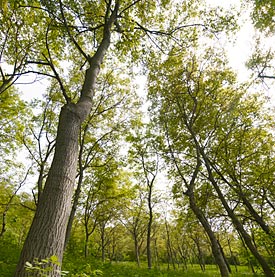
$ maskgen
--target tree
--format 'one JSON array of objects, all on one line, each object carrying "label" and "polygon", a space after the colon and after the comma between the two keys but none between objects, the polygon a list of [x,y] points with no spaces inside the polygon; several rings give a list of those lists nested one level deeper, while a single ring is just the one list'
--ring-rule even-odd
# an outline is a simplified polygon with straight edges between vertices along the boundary
[{"label": "tree", "polygon": [[[98,85],[101,91],[94,99],[94,107],[87,119],[83,124],[80,135],[79,142],[80,146],[78,160],[77,186],[74,193],[72,208],[70,215],[66,233],[66,237],[65,246],[69,239],[74,217],[76,212],[83,185],[85,181],[86,173],[90,175],[100,167],[105,167],[117,160],[118,163],[119,153],[119,139],[123,134],[123,130],[127,129],[129,122],[133,116],[133,110],[138,109],[133,93],[129,88],[129,81],[127,77],[123,77],[118,74],[124,71],[121,67],[119,70],[108,72],[99,78]],[[118,88],[113,80],[119,80],[120,84]],[[116,116],[116,121],[110,120]],[[89,186],[93,186],[92,182]]]},{"label": "tree", "polygon": [[[78,151],[78,139],[80,127],[89,114],[92,106],[96,82],[103,61],[111,42],[111,35],[113,31],[119,31],[121,26],[125,23],[131,22],[131,10],[135,9],[137,17],[145,24],[144,14],[147,6],[151,12],[157,5],[152,1],[148,2],[138,1],[131,3],[122,3],[118,0],[99,3],[95,0],[92,4],[73,2],[68,4],[61,1],[57,3],[52,1],[41,4],[19,6],[20,9],[30,9],[43,16],[46,28],[43,40],[45,44],[42,50],[38,49],[39,53],[29,62],[40,67],[45,66],[52,70],[53,76],[59,85],[65,102],[60,112],[54,157],[49,172],[36,212],[35,216],[21,254],[15,276],[25,276],[24,266],[26,261],[31,261],[35,258],[41,259],[56,255],[62,263],[65,236],[65,229],[70,211],[70,202],[73,194],[74,180],[76,175]],[[79,97],[73,101],[69,95],[54,61],[59,58],[53,50],[57,43],[50,44],[53,39],[65,37],[61,43],[64,47],[64,41],[69,41],[70,45],[66,49],[77,49],[69,54],[71,58],[78,53],[77,61],[86,66],[86,71]],[[132,33],[132,43],[135,44],[141,31]],[[58,53],[62,58],[66,52],[59,49]],[[155,18],[151,15],[150,20],[147,16],[145,20],[149,23]],[[84,34],[87,34],[84,43],[80,42]],[[51,276],[58,276],[61,274],[57,271]],[[84,26],[76,27],[81,21]],[[93,49],[91,54],[89,49],[90,45]],[[90,39],[93,38],[94,46]],[[73,66],[78,66],[76,61]],[[129,44],[125,49],[129,50]],[[77,39],[77,35],[82,36]]]},{"label": "tree", "polygon": [[[205,89],[203,82],[202,71],[198,80],[193,86],[192,82],[193,78],[192,73],[196,65],[195,57],[186,66],[191,71],[185,73],[181,66],[178,66],[179,74],[170,78],[168,85],[168,89],[160,82],[163,100],[161,100],[157,116],[167,142],[163,142],[163,145],[166,145],[163,150],[167,162],[171,164],[170,176],[175,178],[174,192],[178,195],[184,195],[188,197],[189,201],[189,206],[199,220],[206,232],[211,242],[212,252],[219,267],[222,276],[229,276],[229,270],[225,260],[220,246],[209,222],[207,217],[208,201],[204,200],[206,208],[201,205],[199,199],[204,189],[205,180],[202,165],[201,158],[195,145],[190,144],[190,136],[184,124],[190,116],[196,123],[196,114],[192,115],[192,108],[195,112],[196,104],[193,106],[185,96],[192,93],[195,89],[194,98],[200,110],[199,101],[207,100],[199,93]],[[173,65],[176,71],[178,61],[180,64],[180,55],[171,57],[164,63],[164,67]],[[154,82],[154,73],[151,74],[154,85],[151,91],[152,94],[157,93],[160,91]],[[210,132],[210,130],[205,129],[207,124],[200,122],[202,128]],[[184,86],[181,91],[179,83]],[[153,106],[156,103],[152,97]],[[206,194],[211,197],[212,192]],[[179,115],[182,113],[186,114],[183,116]],[[189,96],[192,100],[193,95]]]},{"label": "tree", "polygon": [[145,204],[145,198],[142,191],[138,185],[134,187],[130,197],[130,204],[125,206],[125,207],[121,212],[121,220],[123,224],[127,230],[131,235],[134,242],[134,253],[135,257],[138,267],[140,267],[140,256],[142,245],[144,244],[145,236],[147,229],[147,216]]},{"label": "tree", "polygon": [[[209,13],[195,1],[190,3],[183,2],[173,7],[173,1],[148,1],[138,0],[134,2],[130,1],[66,1],[28,1],[16,2],[18,1],[1,1],[3,14],[1,18],[3,23],[10,16],[10,7],[16,22],[12,37],[8,30],[1,38],[4,45],[1,58],[6,62],[10,59],[14,69],[10,74],[5,74],[1,67],[2,84],[4,89],[19,76],[26,73],[36,73],[52,78],[62,97],[63,106],[60,113],[56,139],[55,153],[52,162],[29,234],[24,245],[16,273],[17,276],[24,276],[24,265],[26,261],[31,261],[35,258],[42,259],[54,255],[58,256],[61,263],[63,254],[65,227],[67,223],[70,210],[70,205],[76,173],[78,152],[78,138],[80,127],[91,111],[97,78],[104,58],[115,59],[126,62],[130,61],[126,54],[130,53],[131,61],[136,61],[141,55],[142,61],[146,61],[147,55],[157,48],[165,50],[170,41],[179,45],[179,38],[184,38],[187,46],[189,39],[195,40],[196,36],[196,28],[210,29],[211,35],[216,34],[225,23],[228,27],[232,22],[232,16],[217,16],[216,10]],[[82,81],[80,85],[71,85],[74,78],[84,68],[85,74],[81,73]],[[65,60],[70,62],[70,68],[69,73],[63,70]],[[112,54],[108,56],[106,51],[110,48],[111,36],[113,40],[112,47]],[[153,43],[153,50],[147,41],[142,45],[146,38]],[[174,15],[174,19],[169,18],[170,9]],[[203,21],[201,15],[207,15]],[[58,271],[52,275],[59,276]],[[200,23],[193,23],[196,19]]]},{"label": "tree", "polygon": [[252,5],[252,9],[251,16],[254,24],[256,28],[257,28],[261,31],[265,32],[269,34],[273,34],[275,26],[273,16],[274,18],[274,10],[275,4],[272,2],[265,0],[261,1],[255,0],[251,1],[250,1]]},{"label": "tree", "polygon": [[152,135],[150,132],[150,126],[143,125],[144,130],[137,130],[136,134],[128,137],[127,139],[131,142],[130,157],[134,166],[132,167],[137,168],[136,172],[137,178],[141,183],[141,187],[143,187],[142,181],[146,184],[146,196],[148,211],[147,238],[147,243],[146,247],[148,268],[151,269],[152,267],[151,237],[152,235],[153,213],[154,201],[154,191],[156,179],[157,175],[159,171],[159,156],[154,146],[154,142],[152,140]]},{"label": "tree", "polygon": [[[269,125],[266,120],[269,116],[259,115],[259,109],[260,105],[255,95],[250,98],[245,96],[242,88],[234,90],[234,74],[223,67],[223,60],[208,55],[208,63],[205,56],[203,63],[199,65],[196,57],[190,62],[182,61],[179,55],[174,57],[170,57],[157,69],[167,81],[166,85],[158,81],[160,77],[153,69],[152,77],[151,92],[154,96],[152,100],[158,113],[158,121],[168,138],[168,148],[172,154],[167,158],[173,161],[180,177],[184,182],[184,194],[188,195],[190,202],[190,206],[204,227],[211,241],[213,254],[220,267],[221,274],[229,275],[226,271],[222,271],[224,267],[217,261],[219,256],[224,261],[222,251],[218,256],[214,247],[219,251],[219,246],[215,237],[212,240],[211,229],[204,214],[200,210],[202,205],[195,205],[195,196],[199,195],[205,183],[209,189],[210,195],[220,203],[251,252],[261,265],[267,276],[273,276],[272,270],[260,252],[256,249],[250,236],[239,218],[237,211],[239,200],[233,200],[231,192],[236,192],[235,188],[238,184],[238,195],[241,199],[243,205],[260,225],[267,230],[266,226],[253,206],[253,199],[249,200],[244,191],[246,182],[253,184],[251,176],[254,169],[253,165],[255,157],[267,156],[272,148],[272,142],[265,153],[266,142],[270,139],[271,135],[268,130]],[[226,134],[228,126],[237,126],[234,130],[236,141],[231,137],[227,140]],[[230,176],[234,179],[235,185],[231,182],[226,181],[225,173],[229,166],[232,170]],[[251,132],[249,136],[245,141],[244,133],[240,134],[242,124]],[[229,149],[222,143],[226,142],[232,146],[230,153],[234,155],[234,160],[227,157],[222,156],[229,153]],[[220,159],[224,162],[223,179],[218,168]],[[173,75],[167,74],[167,67],[172,65],[174,69]],[[241,146],[236,150],[237,138]],[[195,195],[195,183],[199,187]],[[261,142],[264,135],[265,139],[264,145]],[[212,54],[211,50],[205,54],[206,55]],[[154,93],[160,93],[159,98]],[[196,180],[200,175],[202,179]],[[241,178],[242,182],[236,181]],[[254,173],[255,179],[258,175]],[[236,201],[234,205],[231,200]],[[159,102],[153,100],[157,98]],[[262,124],[265,128],[261,129]],[[258,170],[259,165],[256,161]],[[208,209],[212,207],[207,205]]]},{"label": "tree", "polygon": [[267,80],[271,80],[271,81],[275,79],[274,68],[274,50],[270,42],[273,35],[275,26],[274,21],[274,8],[275,6],[273,2],[264,0],[262,1],[254,0],[246,3],[246,4],[250,11],[250,15],[253,24],[256,30],[260,32],[256,37],[255,42],[255,46],[252,54],[247,63],[248,68],[252,69],[256,74],[256,76],[264,82]]},{"label": "tree", "polygon": [[55,139],[54,135],[56,131],[56,122],[57,124],[56,110],[58,109],[59,103],[50,98],[45,101],[36,100],[32,101],[31,106],[37,108],[38,106],[41,110],[41,113],[33,116],[31,121],[29,125],[26,129],[22,138],[24,145],[27,150],[29,154],[27,158],[32,161],[32,169],[37,168],[37,173],[38,175],[36,187],[32,189],[35,204],[37,205],[39,201],[43,191],[44,183],[48,173],[50,161],[51,161],[55,145]]},{"label": "tree", "polygon": [[[9,211],[14,201],[18,196],[30,172],[30,168],[24,165],[21,160],[15,158],[17,153],[22,151],[22,138],[24,133],[27,128],[29,119],[27,114],[31,115],[31,112],[26,102],[20,99],[19,93],[12,87],[6,87],[5,90],[0,93],[0,111],[1,109],[0,118],[0,153],[1,157],[0,166],[0,172],[1,180],[0,184],[3,189],[8,191],[2,195],[9,194],[1,202],[1,222],[0,239],[6,231]],[[21,116],[18,116],[18,110],[21,110]]]}]

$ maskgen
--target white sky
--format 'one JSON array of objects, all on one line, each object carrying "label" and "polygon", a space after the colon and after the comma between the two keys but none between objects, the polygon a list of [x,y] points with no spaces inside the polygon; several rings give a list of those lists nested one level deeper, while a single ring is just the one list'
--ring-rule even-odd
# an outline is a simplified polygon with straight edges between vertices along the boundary
[{"label": "white sky", "polygon": [[[242,14],[240,21],[241,28],[236,37],[235,43],[223,42],[216,42],[221,44],[223,43],[226,47],[229,59],[230,66],[238,72],[240,82],[248,80],[250,73],[245,66],[245,64],[252,52],[254,41],[254,30],[252,25],[249,19],[249,11],[247,11],[246,14]],[[20,77],[20,84],[18,84],[18,87],[23,94],[23,97],[28,100],[34,97],[41,97],[44,91],[47,84],[46,80],[41,80],[37,82],[33,82],[36,78],[32,75],[27,76]],[[221,6],[227,9],[231,9],[231,7],[237,7],[238,10],[241,5],[241,0],[206,0],[206,3],[212,7]],[[143,87],[143,85],[140,86]]]},{"label": "white sky", "polygon": [[[223,43],[226,47],[228,53],[229,61],[231,67],[238,72],[240,82],[248,80],[251,73],[245,66],[245,64],[251,54],[253,49],[254,40],[254,30],[252,25],[249,19],[249,10],[247,13],[242,15],[240,19],[241,28],[236,37],[235,44],[231,43],[222,41],[216,43]],[[26,100],[30,100],[34,97],[42,97],[46,87],[47,83],[44,79],[37,82],[33,82],[35,77],[30,75],[31,76],[25,76],[19,79],[21,84],[18,84],[18,87],[23,94],[23,98]],[[240,7],[240,0],[206,0],[207,3],[213,7],[218,6],[222,6],[225,8],[231,9],[231,5],[232,6]],[[138,80],[143,80],[140,84],[139,94],[142,94],[142,90],[144,89],[144,84],[145,78],[143,78]],[[274,104],[275,102],[275,93],[272,92],[272,89],[270,89],[266,92],[268,96],[274,96]]]}]

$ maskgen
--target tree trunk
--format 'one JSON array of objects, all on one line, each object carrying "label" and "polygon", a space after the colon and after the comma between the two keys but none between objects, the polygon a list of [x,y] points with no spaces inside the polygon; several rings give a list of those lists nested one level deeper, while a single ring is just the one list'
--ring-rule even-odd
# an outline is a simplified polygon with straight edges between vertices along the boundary
[{"label": "tree trunk", "polygon": [[159,265],[159,256],[158,251],[157,240],[155,237],[154,242],[155,256],[155,264],[158,269],[160,268]]},{"label": "tree trunk", "polygon": [[[16,277],[27,276],[24,267],[26,261],[32,262],[35,258],[44,259],[51,257],[52,255],[56,255],[61,263],[62,261],[65,236],[67,223],[71,208],[71,201],[76,173],[78,152],[78,137],[80,129],[81,121],[74,108],[75,104],[67,104],[62,108],[59,119],[55,152],[53,160],[44,189],[37,207],[37,209],[20,257],[20,261],[17,266],[15,275]],[[57,271],[50,276],[61,276]]]},{"label": "tree trunk", "polygon": [[65,241],[64,246],[64,250],[65,250],[69,240],[73,223],[73,222],[75,215],[79,199],[81,191],[82,182],[83,178],[83,171],[80,171],[80,175],[79,176],[77,188],[74,195],[72,207],[69,218],[66,230]]},{"label": "tree trunk", "polygon": [[139,250],[139,245],[138,241],[137,234],[134,234],[134,242],[135,252],[136,260],[138,267],[140,267],[140,263]]},{"label": "tree trunk", "polygon": [[105,245],[106,247],[105,240],[105,223],[101,223],[103,224],[100,226],[101,233],[100,237],[101,235],[101,259],[104,264],[105,260]]},{"label": "tree trunk", "polygon": [[152,202],[151,204],[152,198],[152,186],[149,186],[148,204],[149,212],[149,217],[147,233],[147,259],[148,269],[151,269],[152,267],[152,263],[151,246],[151,231],[152,227],[153,217]]},{"label": "tree trunk", "polygon": [[233,263],[235,268],[235,272],[238,272],[237,263],[236,258],[233,253],[230,242],[230,241],[229,237],[227,240],[230,253],[231,259]]},{"label": "tree trunk", "polygon": [[[215,235],[210,226],[207,219],[201,210],[198,206],[195,199],[194,192],[194,188],[196,179],[201,165],[199,148],[197,146],[197,163],[189,183],[185,180],[177,161],[174,156],[172,148],[168,140],[170,152],[172,153],[174,163],[180,175],[185,182],[184,182],[187,186],[188,190],[184,194],[188,196],[190,207],[193,212],[200,222],[207,234],[210,240],[211,244],[212,253],[219,268],[222,277],[228,277],[229,275],[228,266],[227,268],[226,262],[223,256],[217,240]],[[190,129],[191,134],[193,134],[191,127]]]},{"label": "tree trunk", "polygon": [[229,206],[220,189],[213,176],[209,165],[207,162],[208,161],[206,157],[204,156],[205,161],[209,176],[209,178],[219,197],[224,207],[232,221],[235,227],[243,239],[245,243],[253,255],[258,261],[260,264],[266,276],[270,277],[274,277],[274,275],[270,267],[266,261],[253,244],[252,240],[250,236],[246,231],[244,227],[232,210]]},{"label": "tree trunk", "polygon": [[202,157],[204,161],[208,174],[209,181],[211,182],[221,202],[233,224],[243,239],[245,243],[253,255],[257,260],[261,266],[265,274],[265,276],[270,277],[274,277],[274,272],[273,274],[272,270],[264,258],[258,251],[253,244],[253,243],[250,236],[246,231],[243,225],[228,204],[221,190],[220,189],[219,185],[213,175],[211,164],[203,148],[201,147],[191,126],[187,124],[187,126],[194,141],[196,146],[197,151]]},{"label": "tree trunk", "polygon": [[84,257],[87,258],[88,256],[88,247],[89,239],[89,235],[86,231],[85,238],[84,253]]},{"label": "tree trunk", "polygon": [[[92,57],[85,55],[86,60],[89,66],[86,72],[84,81],[78,102],[75,104],[69,102],[68,95],[66,98],[67,103],[62,109],[60,115],[56,141],[55,152],[49,173],[31,226],[22,251],[14,277],[22,277],[28,275],[24,268],[26,261],[32,262],[34,258],[43,259],[55,255],[59,258],[60,266],[55,265],[55,272],[50,273],[49,276],[54,277],[59,277],[61,274],[57,271],[61,266],[63,256],[66,230],[71,209],[71,204],[77,168],[78,150],[78,143],[80,128],[82,123],[87,117],[91,111],[97,78],[100,71],[100,67],[110,45],[111,33],[111,29],[117,17],[119,6],[119,0],[117,0],[112,11],[111,8],[112,1],[109,2],[106,9],[103,37],[95,53]],[[61,13],[63,12],[62,5],[60,5]],[[70,39],[71,35],[67,28]]]},{"label": "tree trunk", "polygon": [[80,147],[78,159],[79,173],[77,185],[77,187],[74,193],[73,200],[73,202],[71,212],[69,218],[67,227],[66,232],[64,250],[65,250],[69,240],[73,224],[74,219],[78,204],[81,192],[84,175],[84,167],[82,163],[84,146],[85,142],[85,135],[88,128],[88,123],[87,123],[84,130],[84,135],[81,137],[80,142]]},{"label": "tree trunk", "polygon": [[167,245],[168,261],[168,266],[169,268],[169,264],[171,261],[174,270],[176,269],[175,265],[175,261],[174,261],[172,248],[171,243],[170,236],[170,232],[168,224],[166,218],[165,219],[165,223],[167,238]]},{"label": "tree trunk", "polygon": [[245,243],[255,258],[257,259],[261,266],[266,276],[270,277],[274,277],[274,275],[270,267],[266,261],[253,244],[252,240],[250,236],[246,231],[244,227],[237,217],[231,209],[225,199],[218,185],[215,181],[213,176],[212,175],[210,168],[208,168],[209,176],[214,187],[224,207],[232,221],[235,227],[239,233],[242,237]]},{"label": "tree trunk", "polygon": [[192,192],[190,196],[189,194],[189,200],[191,209],[199,220],[207,234],[211,242],[211,245],[212,253],[219,268],[222,277],[228,277],[229,275],[229,271],[225,260],[223,256],[217,240],[216,237],[209,224],[202,212],[196,204],[193,194]]},{"label": "tree trunk", "polygon": [[198,256],[198,261],[201,269],[204,273],[205,269],[205,263],[202,251],[200,246],[198,237],[194,237],[196,238],[192,238],[197,248],[198,253],[197,258]]},{"label": "tree trunk", "polygon": [[221,245],[218,239],[217,241],[222,254],[224,260],[227,266],[229,272],[231,275],[232,271],[230,265],[226,258],[225,254]]}]

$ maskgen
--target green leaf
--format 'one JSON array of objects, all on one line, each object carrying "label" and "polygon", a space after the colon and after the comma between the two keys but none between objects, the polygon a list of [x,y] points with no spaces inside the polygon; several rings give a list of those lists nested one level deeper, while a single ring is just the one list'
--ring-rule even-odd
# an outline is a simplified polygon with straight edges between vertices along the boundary
[{"label": "green leaf", "polygon": [[52,255],[50,258],[50,261],[54,264],[59,265],[59,260],[57,256],[56,255]]},{"label": "green leaf", "polygon": [[32,268],[34,266],[29,262],[27,261],[25,264],[26,267]]}]

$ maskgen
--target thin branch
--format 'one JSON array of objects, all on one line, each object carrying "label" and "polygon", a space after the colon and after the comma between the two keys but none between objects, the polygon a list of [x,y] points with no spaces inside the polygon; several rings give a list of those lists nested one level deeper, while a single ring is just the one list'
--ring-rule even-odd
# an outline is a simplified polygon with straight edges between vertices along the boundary
[{"label": "thin branch", "polygon": [[7,76],[18,76],[18,79],[21,75],[25,75],[31,73],[42,75],[52,78],[55,78],[56,80],[56,76],[46,73],[37,71],[35,70],[28,70],[23,72],[12,74],[7,74]]},{"label": "thin branch", "polygon": [[135,23],[139,28],[140,29],[146,32],[146,33],[150,33],[154,35],[161,35],[170,36],[177,31],[185,28],[194,27],[204,27],[202,28],[207,29],[206,25],[205,25],[201,23],[186,24],[186,25],[179,26],[170,31],[169,31],[151,30],[145,27],[136,21],[134,21]]},{"label": "thin branch", "polygon": [[131,4],[122,10],[118,15],[120,18],[121,14],[122,14],[127,10],[131,8],[131,7],[135,5],[139,2],[141,2],[141,0],[137,0],[135,1]]},{"label": "thin branch", "polygon": [[8,201],[8,203],[6,205],[2,214],[2,226],[0,234],[0,238],[2,237],[6,230],[6,216],[12,202],[14,198],[25,182],[29,173],[31,169],[31,167],[30,166],[26,173],[23,179],[19,184]]},{"label": "thin branch", "polygon": [[30,207],[22,203],[20,203],[21,206],[28,209],[29,210],[34,212],[37,210],[35,209]]},{"label": "thin branch", "polygon": [[63,5],[61,0],[59,0],[60,11],[61,13],[62,19],[64,23],[66,30],[69,36],[73,43],[79,51],[81,55],[86,59],[84,60],[89,60],[89,57],[83,50],[77,42],[70,31],[70,27],[69,27],[65,16],[64,11]]},{"label": "thin branch", "polygon": [[266,79],[275,79],[275,76],[263,75],[260,73],[258,75],[259,78]]},{"label": "thin branch", "polygon": [[51,57],[49,45],[48,40],[48,36],[50,24],[47,26],[46,37],[46,46],[49,57],[49,59],[43,54],[44,57],[49,64],[51,68],[54,73],[55,77],[59,84],[63,95],[67,103],[70,103],[71,101],[71,100],[67,94],[66,91],[65,87],[64,87],[61,79],[57,71],[56,70]]}]

